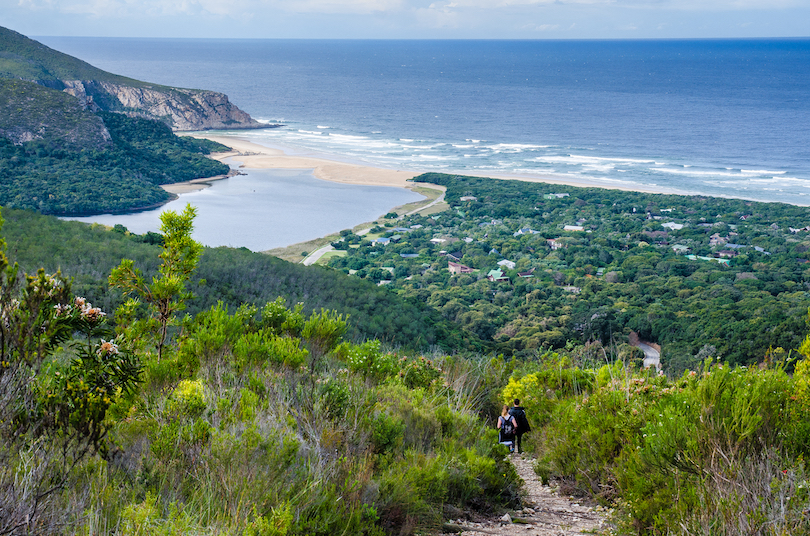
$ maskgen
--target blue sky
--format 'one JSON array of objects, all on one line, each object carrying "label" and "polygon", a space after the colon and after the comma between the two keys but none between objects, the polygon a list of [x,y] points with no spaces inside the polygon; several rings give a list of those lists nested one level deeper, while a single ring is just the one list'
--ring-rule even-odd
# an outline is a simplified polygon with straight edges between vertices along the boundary
[{"label": "blue sky", "polygon": [[810,37],[810,0],[0,0],[0,24],[30,36],[208,37],[249,38],[485,38],[555,39],[584,38],[697,38],[720,37]]}]

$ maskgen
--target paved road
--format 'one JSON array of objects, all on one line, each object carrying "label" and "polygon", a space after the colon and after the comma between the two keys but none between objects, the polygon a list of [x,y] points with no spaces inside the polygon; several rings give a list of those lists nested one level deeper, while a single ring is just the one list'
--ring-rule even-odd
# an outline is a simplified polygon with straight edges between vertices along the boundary
[{"label": "paved road", "polygon": [[316,263],[324,254],[335,249],[330,245],[326,245],[313,252],[302,261],[303,265],[309,266]]},{"label": "paved road", "polygon": [[444,201],[445,196],[445,192],[442,192],[440,196],[436,199],[427,205],[423,207],[416,209],[405,214],[405,216],[411,215],[420,212],[441,202]]},{"label": "paved road", "polygon": [[648,345],[643,343],[639,343],[638,346],[644,353],[645,357],[643,361],[643,366],[646,367],[655,366],[656,368],[660,368],[660,355],[659,351],[652,347]]}]

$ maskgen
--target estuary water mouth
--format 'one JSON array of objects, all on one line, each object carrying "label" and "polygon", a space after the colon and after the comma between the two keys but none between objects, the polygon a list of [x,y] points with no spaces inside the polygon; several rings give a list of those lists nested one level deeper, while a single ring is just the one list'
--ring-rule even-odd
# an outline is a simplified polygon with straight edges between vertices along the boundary
[{"label": "estuary water mouth", "polygon": [[181,194],[179,198],[157,209],[128,214],[65,218],[64,219],[114,226],[119,223],[134,233],[158,232],[160,225],[159,214],[165,210],[181,211],[188,202],[198,209],[193,237],[206,246],[244,247],[254,251],[263,251],[321,237],[377,218],[396,206],[423,199],[420,195],[403,188],[339,184],[315,178],[309,170],[287,169],[248,169],[245,175],[239,175],[212,182],[210,187],[197,191]]}]

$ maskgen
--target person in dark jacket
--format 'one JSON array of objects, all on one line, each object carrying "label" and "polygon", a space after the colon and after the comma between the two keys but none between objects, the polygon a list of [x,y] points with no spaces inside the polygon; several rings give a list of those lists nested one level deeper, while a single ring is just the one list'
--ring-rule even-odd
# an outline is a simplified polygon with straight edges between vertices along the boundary
[{"label": "person in dark jacket", "polygon": [[532,430],[527,417],[524,408],[520,407],[520,399],[514,399],[514,406],[509,410],[509,414],[514,417],[517,424],[517,427],[515,435],[516,442],[516,446],[518,453],[522,453],[522,435]]}]

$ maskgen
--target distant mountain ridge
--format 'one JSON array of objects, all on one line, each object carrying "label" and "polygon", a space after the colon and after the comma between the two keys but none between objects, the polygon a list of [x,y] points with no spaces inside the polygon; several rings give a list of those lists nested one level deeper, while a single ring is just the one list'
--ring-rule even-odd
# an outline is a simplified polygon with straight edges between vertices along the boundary
[{"label": "distant mountain ridge", "polygon": [[[177,88],[144,82],[106,72],[76,58],[57,51],[12,30],[0,26],[0,78],[20,80],[67,93],[75,97],[81,107],[90,111],[109,111],[123,113],[130,116],[162,121],[175,130],[238,129],[261,128],[265,126],[230,102],[227,95],[213,91]],[[22,139],[28,139],[42,137],[41,133],[29,132],[16,135]],[[9,125],[0,124],[0,130],[8,131]]]}]

